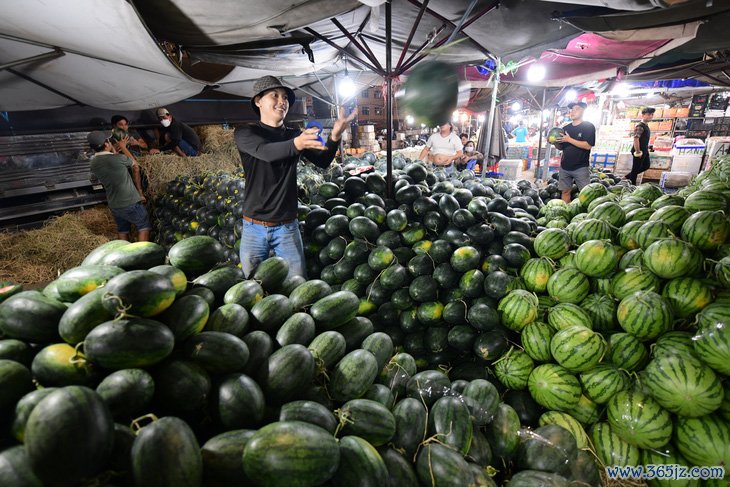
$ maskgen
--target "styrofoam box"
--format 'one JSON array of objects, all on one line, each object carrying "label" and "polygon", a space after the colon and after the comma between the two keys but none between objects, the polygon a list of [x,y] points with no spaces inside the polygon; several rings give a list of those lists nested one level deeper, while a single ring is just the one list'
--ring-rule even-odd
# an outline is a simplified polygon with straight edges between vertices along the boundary
[{"label": "styrofoam box", "polygon": [[504,174],[504,179],[511,180],[515,180],[517,179],[523,164],[523,161],[520,159],[504,159],[499,161],[498,171]]},{"label": "styrofoam box", "polygon": [[694,174],[686,172],[666,172],[661,176],[660,186],[663,188],[675,188],[684,187],[688,185],[694,175]]},{"label": "styrofoam box", "polygon": [[702,163],[702,155],[692,154],[688,155],[676,155],[673,157],[671,169],[672,172],[698,174]]}]

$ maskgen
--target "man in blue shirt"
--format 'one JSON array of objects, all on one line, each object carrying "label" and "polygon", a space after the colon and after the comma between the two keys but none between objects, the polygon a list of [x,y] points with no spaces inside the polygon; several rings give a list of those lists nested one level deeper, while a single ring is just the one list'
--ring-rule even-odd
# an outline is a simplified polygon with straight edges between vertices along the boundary
[{"label": "man in blue shirt", "polygon": [[515,143],[525,143],[527,140],[528,129],[524,125],[524,121],[520,121],[518,127],[513,130],[511,134],[515,136]]}]

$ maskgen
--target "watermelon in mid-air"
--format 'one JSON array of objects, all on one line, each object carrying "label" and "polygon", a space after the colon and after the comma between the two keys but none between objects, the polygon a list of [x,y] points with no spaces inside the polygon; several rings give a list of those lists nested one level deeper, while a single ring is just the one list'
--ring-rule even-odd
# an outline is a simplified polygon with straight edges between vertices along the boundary
[{"label": "watermelon in mid-air", "polygon": [[456,70],[452,65],[439,61],[422,62],[408,73],[407,79],[403,86],[402,102],[408,112],[413,114],[416,119],[430,126],[436,126],[449,121],[458,103],[459,82]]}]

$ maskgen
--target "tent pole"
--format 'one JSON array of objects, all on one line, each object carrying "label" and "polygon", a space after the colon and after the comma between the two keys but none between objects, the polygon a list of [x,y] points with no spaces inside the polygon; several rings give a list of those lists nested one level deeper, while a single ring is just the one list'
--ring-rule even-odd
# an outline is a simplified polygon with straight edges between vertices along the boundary
[{"label": "tent pole", "polygon": [[318,39],[326,43],[341,53],[348,56],[348,58],[357,64],[359,64],[364,68],[379,74],[384,73],[376,67],[353,54],[349,52],[344,48],[341,47],[325,36],[315,31],[309,27],[305,27],[304,30],[312,35]]},{"label": "tent pole", "polygon": [[391,2],[385,2],[385,38],[386,44],[385,48],[386,52],[386,137],[386,165],[387,171],[386,176],[387,194],[388,198],[393,196],[393,157],[392,150],[393,128],[393,89],[392,84],[393,80],[392,59],[392,19]]},{"label": "tent pole", "polygon": [[0,71],[12,68],[19,65],[42,61],[43,61],[63,56],[66,54],[58,48],[56,48],[52,51],[48,52],[37,55],[24,58],[13,61],[6,63],[0,65]]},{"label": "tent pole", "polygon": [[410,46],[416,31],[419,25],[423,15],[427,8],[428,4],[430,0],[424,0],[422,5],[420,6],[419,11],[405,44],[402,50],[398,61],[396,64],[396,70],[399,70],[402,65],[404,59]]},{"label": "tent pole", "polygon": [[402,64],[395,69],[398,74],[403,73],[402,65],[407,64],[423,51],[423,50],[441,34],[448,24],[444,23],[432,34],[434,35],[430,37],[423,43],[412,53],[409,56]]},{"label": "tent pole", "polygon": [[[461,34],[468,38],[463,32],[466,28],[496,7],[498,3],[496,2],[483,9],[472,16],[472,17],[461,24],[456,26],[450,36],[444,38],[435,45],[432,49],[437,49],[455,38],[457,34]],[[401,72],[405,72],[426,57],[430,53],[420,54],[419,57],[409,62],[404,63],[400,70]],[[430,8],[428,12],[431,12]]]},{"label": "tent pole", "polygon": [[353,45],[373,63],[378,69],[382,71],[382,67],[376,57],[363,47],[353,35],[349,33],[345,27],[335,18],[330,18],[331,22],[344,34]]},{"label": "tent pole", "polygon": [[492,137],[497,98],[497,93],[500,79],[501,59],[497,57],[497,65],[495,70],[493,73],[493,80],[492,95],[489,116],[487,123],[486,146],[481,172],[481,178],[485,179],[486,170],[491,154]]},{"label": "tent pole", "polygon": [[547,88],[544,86],[542,100],[542,104],[540,107],[540,116],[539,135],[537,156],[534,158],[535,162],[535,178],[539,180],[540,162],[540,154],[542,145],[543,135],[542,128],[544,121],[544,114],[546,99],[546,94]]}]

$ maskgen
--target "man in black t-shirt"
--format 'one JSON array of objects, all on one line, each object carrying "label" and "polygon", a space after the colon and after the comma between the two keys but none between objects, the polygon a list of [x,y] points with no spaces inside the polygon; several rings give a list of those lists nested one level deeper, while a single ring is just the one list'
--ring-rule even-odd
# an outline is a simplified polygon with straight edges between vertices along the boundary
[{"label": "man in black t-shirt", "polygon": [[591,148],[595,145],[595,127],[592,123],[583,121],[583,115],[587,105],[582,102],[574,102],[569,104],[571,123],[563,127],[565,135],[556,142],[563,152],[562,155],[558,186],[561,191],[563,201],[569,203],[571,199],[571,192],[574,182],[581,189],[590,182],[590,164],[589,160]]},{"label": "man in black t-shirt", "polygon": [[641,112],[642,120],[635,126],[633,144],[631,152],[633,156],[632,169],[625,177],[635,185],[638,175],[650,168],[649,144],[651,133],[648,124],[653,118],[656,109],[649,107],[644,107]]},{"label": "man in black t-shirt", "polygon": [[193,157],[199,154],[201,144],[198,136],[194,130],[186,124],[174,118],[170,112],[165,108],[159,108],[157,111],[157,116],[162,127],[159,131],[159,149],[151,149],[148,153],[153,154],[170,151],[182,157]]},{"label": "man in black t-shirt", "polygon": [[244,273],[248,278],[260,262],[268,258],[270,251],[288,261],[290,275],[306,276],[303,245],[298,225],[297,214],[298,207],[296,173],[300,155],[321,168],[327,168],[335,157],[341,135],[356,115],[356,110],[348,117],[344,117],[344,110],[340,108],[339,117],[335,122],[328,140],[323,144],[319,136],[319,127],[313,127],[302,131],[284,126],[284,120],[290,106],[295,100],[294,92],[272,76],[266,76],[256,81],[251,106],[260,117],[259,122],[240,127],[235,131],[234,138],[240,153],[246,178],[243,208],[243,227],[240,250],[241,266]]}]

